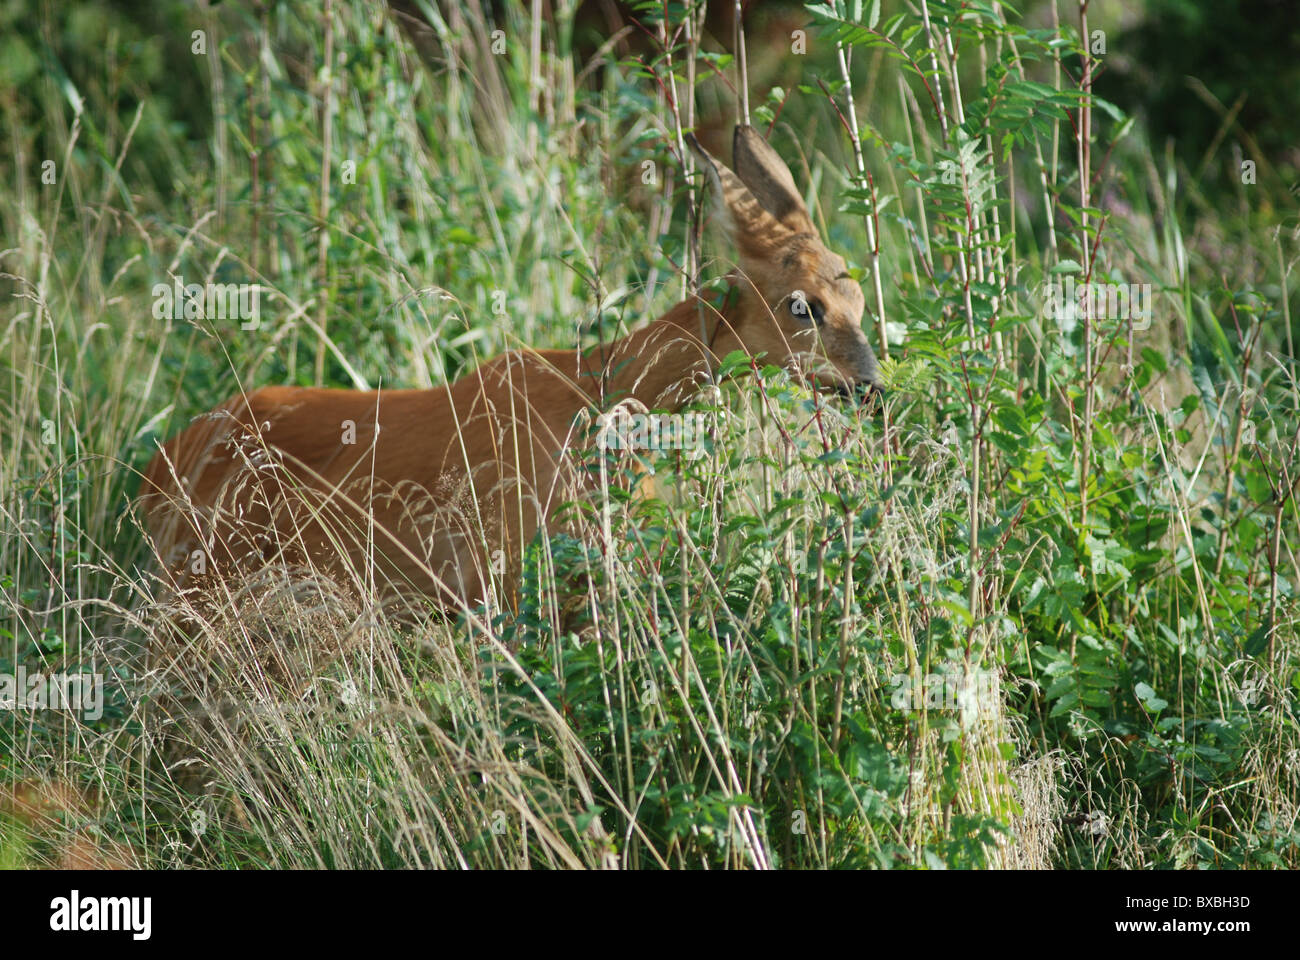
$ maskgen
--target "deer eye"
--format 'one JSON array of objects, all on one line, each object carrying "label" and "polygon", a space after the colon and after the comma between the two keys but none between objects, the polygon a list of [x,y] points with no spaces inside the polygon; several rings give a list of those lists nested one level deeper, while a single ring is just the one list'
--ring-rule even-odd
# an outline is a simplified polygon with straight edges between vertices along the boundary
[{"label": "deer eye", "polygon": [[789,310],[792,315],[806,322],[810,319],[819,326],[824,322],[824,306],[820,301],[814,298],[809,300],[802,290],[795,290],[789,298]]}]

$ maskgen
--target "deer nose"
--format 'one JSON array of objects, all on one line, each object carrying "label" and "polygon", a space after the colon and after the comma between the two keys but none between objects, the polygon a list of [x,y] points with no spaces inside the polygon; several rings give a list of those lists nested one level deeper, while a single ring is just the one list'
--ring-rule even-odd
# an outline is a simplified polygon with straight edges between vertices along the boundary
[{"label": "deer nose", "polygon": [[863,379],[856,381],[852,384],[842,383],[837,388],[837,392],[840,396],[857,404],[865,406],[871,405],[877,402],[883,402],[885,394],[883,385],[878,379],[874,380]]},{"label": "deer nose", "polygon": [[884,384],[878,379],[860,381],[856,384],[854,392],[859,403],[866,404],[883,403],[885,396]]}]

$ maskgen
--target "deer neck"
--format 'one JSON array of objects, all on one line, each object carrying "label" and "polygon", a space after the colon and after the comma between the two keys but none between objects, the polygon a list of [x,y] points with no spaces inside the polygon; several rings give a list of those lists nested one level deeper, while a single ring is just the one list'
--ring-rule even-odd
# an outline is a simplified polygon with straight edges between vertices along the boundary
[{"label": "deer neck", "polygon": [[603,372],[603,406],[633,398],[649,409],[676,411],[712,377],[723,357],[741,346],[734,332],[734,319],[739,310],[737,294],[730,288],[725,292],[689,299],[677,304],[656,321],[621,338],[590,351],[588,362],[595,362]]}]

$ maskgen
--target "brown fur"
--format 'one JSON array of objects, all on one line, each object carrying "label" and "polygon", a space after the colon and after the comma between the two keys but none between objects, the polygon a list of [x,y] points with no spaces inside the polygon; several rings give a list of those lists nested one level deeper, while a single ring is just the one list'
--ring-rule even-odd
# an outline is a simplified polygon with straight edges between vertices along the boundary
[{"label": "brown fur", "polygon": [[80,790],[67,782],[49,779],[24,781],[0,787],[0,814],[9,818],[31,836],[49,841],[54,849],[53,859],[46,866],[65,870],[124,870],[138,867],[137,859],[128,846],[101,835],[93,826],[100,813],[100,802],[92,792]]},{"label": "brown fur", "polygon": [[[235,397],[166,443],[147,469],[141,497],[158,547],[178,586],[192,580],[196,550],[207,574],[250,568],[275,560],[314,563],[341,574],[366,569],[369,558],[384,586],[425,594],[444,607],[484,598],[494,555],[505,559],[508,570],[497,583],[509,597],[521,548],[582,485],[562,455],[587,440],[574,420],[631,397],[653,410],[680,408],[726,354],[738,349],[802,371],[819,383],[835,386],[878,385],[876,361],[861,326],[863,298],[840,257],[823,247],[785,163],[752,127],[741,126],[734,137],[735,173],[691,143],[703,161],[739,255],[729,296],[680,303],[654,323],[594,350],[514,350],[498,356],[448,387],[374,392],[272,386]],[[822,313],[820,324],[791,310],[795,290]],[[356,443],[343,444],[344,421],[355,423]]]}]

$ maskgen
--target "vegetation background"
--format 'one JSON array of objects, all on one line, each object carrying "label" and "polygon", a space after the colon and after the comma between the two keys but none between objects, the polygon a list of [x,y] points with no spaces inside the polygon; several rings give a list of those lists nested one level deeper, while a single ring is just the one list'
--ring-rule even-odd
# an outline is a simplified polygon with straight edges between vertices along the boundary
[{"label": "vegetation background", "polygon": [[[1300,410],[1295,345],[1300,27],[1284,2],[926,0],[744,3],[742,60],[732,2],[477,2],[8,0],[0,20],[0,674],[83,670],[104,675],[108,706],[97,721],[60,711],[0,710],[0,864],[264,867],[1299,867],[1300,659],[1296,609]],[[763,363],[729,363],[720,389],[700,401],[718,423],[705,457],[653,462],[669,501],[606,497],[581,509],[587,534],[532,544],[521,608],[442,619],[417,609],[394,610],[300,571],[271,570],[207,603],[165,596],[131,500],[157,443],[240,388],[275,383],[417,387],[446,382],[509,346],[572,346],[625,332],[727,271],[729,251],[702,227],[701,188],[681,139],[691,129],[724,158],[731,127],[745,112],[789,162],[830,242],[861,279],[890,394],[882,412],[826,404]],[[263,285],[261,323],[155,319],[153,286],[175,279]],[[1047,283],[1151,284],[1151,323],[1045,309]],[[187,642],[166,626],[177,615],[198,626]]]}]

